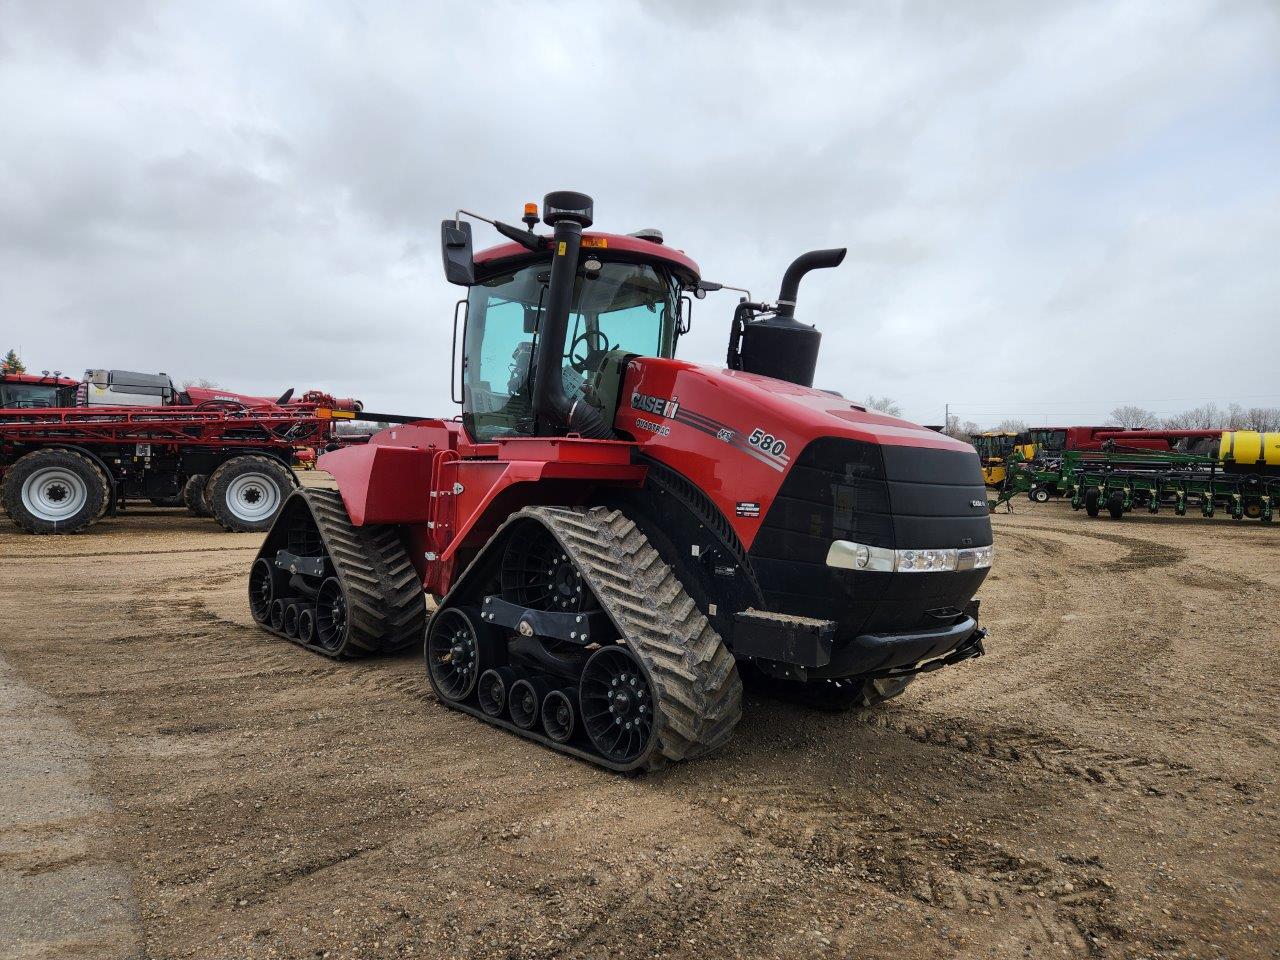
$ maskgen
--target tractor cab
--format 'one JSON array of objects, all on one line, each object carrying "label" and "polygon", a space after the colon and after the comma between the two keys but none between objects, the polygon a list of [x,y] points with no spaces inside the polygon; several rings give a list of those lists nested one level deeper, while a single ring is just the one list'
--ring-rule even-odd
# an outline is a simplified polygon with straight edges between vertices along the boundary
[{"label": "tractor cab", "polygon": [[40,375],[11,373],[0,373],[0,409],[43,409],[75,406],[77,381],[63,377],[56,370],[52,375],[45,373]]},{"label": "tractor cab", "polygon": [[442,224],[446,276],[467,288],[461,369],[461,402],[464,427],[473,440],[572,434],[599,439],[610,438],[626,366],[632,356],[672,358],[678,337],[687,327],[689,302],[682,292],[697,287],[699,268],[689,257],[664,245],[661,233],[653,229],[630,235],[582,232],[591,225],[591,201],[584,195],[562,191],[546,198],[545,221],[555,229],[551,237],[532,232],[538,221],[536,205],[526,205],[526,230],[487,220],[512,242],[471,255],[469,224],[457,217]]},{"label": "tractor cab", "polygon": [[[631,356],[672,357],[679,332],[681,281],[663,257],[609,259],[609,241],[615,249],[623,238],[602,235],[584,238],[598,245],[584,252],[573,286],[564,345],[551,353],[552,376],[559,376],[565,396],[572,402],[591,404],[605,423],[612,423],[625,364]],[[464,426],[475,441],[537,434],[537,421],[533,409],[533,386],[539,374],[536,343],[547,304],[551,270],[551,254],[508,264],[489,254],[501,254],[501,248],[476,258],[483,271],[467,296],[462,405]],[[499,261],[489,269],[483,269],[491,259]]]}]

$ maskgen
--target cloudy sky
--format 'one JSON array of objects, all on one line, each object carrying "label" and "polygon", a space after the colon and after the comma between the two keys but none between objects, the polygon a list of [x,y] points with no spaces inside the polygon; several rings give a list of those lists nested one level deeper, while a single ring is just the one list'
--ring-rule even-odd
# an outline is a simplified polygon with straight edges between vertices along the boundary
[{"label": "cloudy sky", "polygon": [[[965,419],[1091,422],[1126,400],[1166,412],[1209,400],[1280,405],[1280,10],[1274,2],[750,2],[234,2],[0,0],[0,349],[18,345],[31,368],[131,367],[258,393],[315,386],[362,397],[371,409],[449,414],[447,354],[455,289],[442,282],[438,222],[460,205],[515,221],[522,203],[555,188],[592,193],[599,227],[624,232],[655,225],[702,265],[704,276],[772,297],[785,264],[804,248],[849,246],[844,267],[809,277],[797,315],[825,331],[818,383],[853,396],[891,395],[918,421],[940,423],[946,402]],[[683,356],[722,363],[732,300],[722,293],[699,303]]]}]

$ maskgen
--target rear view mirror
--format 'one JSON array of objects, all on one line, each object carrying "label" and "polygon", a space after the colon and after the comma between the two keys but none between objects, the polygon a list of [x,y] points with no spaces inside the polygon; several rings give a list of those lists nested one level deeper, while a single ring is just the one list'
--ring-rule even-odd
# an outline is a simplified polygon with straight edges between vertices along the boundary
[{"label": "rear view mirror", "polygon": [[441,233],[441,250],[446,279],[449,283],[467,286],[475,284],[471,224],[461,220],[447,219],[442,222]]}]

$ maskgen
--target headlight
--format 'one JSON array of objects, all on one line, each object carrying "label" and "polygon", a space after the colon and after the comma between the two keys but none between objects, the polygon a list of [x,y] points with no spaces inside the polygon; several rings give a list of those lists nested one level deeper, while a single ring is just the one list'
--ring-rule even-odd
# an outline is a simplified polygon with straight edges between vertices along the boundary
[{"label": "headlight", "polygon": [[993,562],[993,546],[965,548],[930,548],[890,549],[840,540],[832,543],[827,556],[827,566],[864,571],[917,573],[926,572],[964,571],[991,567]]}]

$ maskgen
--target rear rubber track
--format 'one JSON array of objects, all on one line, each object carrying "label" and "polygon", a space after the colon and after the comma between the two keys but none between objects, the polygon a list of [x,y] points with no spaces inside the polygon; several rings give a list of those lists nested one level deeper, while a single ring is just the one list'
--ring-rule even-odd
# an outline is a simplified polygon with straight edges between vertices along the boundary
[{"label": "rear rubber track", "polygon": [[[289,497],[305,500],[334,571],[346,592],[348,629],[346,642],[335,651],[314,643],[306,644],[295,638],[285,638],[331,657],[338,658],[392,652],[422,641],[426,616],[423,586],[395,530],[389,526],[354,527],[338,491],[301,488]],[[280,636],[287,636],[262,623],[263,628]],[[289,501],[277,517],[285,518]]]}]

